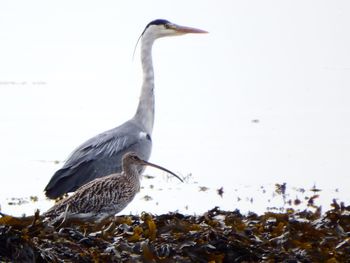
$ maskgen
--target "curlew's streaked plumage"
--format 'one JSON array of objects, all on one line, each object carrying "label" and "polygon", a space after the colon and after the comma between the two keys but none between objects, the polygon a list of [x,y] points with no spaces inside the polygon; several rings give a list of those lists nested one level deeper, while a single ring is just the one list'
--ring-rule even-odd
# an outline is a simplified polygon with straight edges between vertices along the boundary
[{"label": "curlew's streaked plumage", "polygon": [[121,173],[112,174],[104,177],[98,178],[88,183],[81,187],[72,195],[67,198],[60,201],[45,213],[45,217],[58,217],[65,213],[76,215],[87,218],[90,220],[100,221],[108,217],[113,216],[123,210],[133,199],[140,189],[140,182],[141,176],[139,171],[140,167],[147,165],[166,171],[182,181],[177,175],[162,167],[146,161],[139,158],[137,154],[133,152],[129,152],[123,156],[122,164],[123,170]]}]

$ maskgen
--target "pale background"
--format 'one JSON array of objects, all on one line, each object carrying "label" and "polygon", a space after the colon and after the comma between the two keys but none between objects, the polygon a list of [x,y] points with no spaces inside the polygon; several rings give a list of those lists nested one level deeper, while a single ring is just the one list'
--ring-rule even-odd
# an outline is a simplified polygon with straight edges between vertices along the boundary
[{"label": "pale background", "polygon": [[[158,40],[153,51],[156,81],[156,117],[153,136],[154,145],[151,160],[183,176],[193,175],[185,185],[173,180],[167,181],[165,176],[159,176],[154,181],[155,189],[161,186],[163,190],[151,192],[152,201],[142,202],[150,184],[144,179],[145,189],[123,213],[146,211],[158,213],[176,210],[198,213],[217,205],[225,209],[263,211],[269,204],[259,202],[272,196],[259,197],[261,186],[273,189],[275,183],[287,182],[288,186],[310,189],[314,184],[322,190],[324,206],[334,197],[349,202],[350,141],[350,1],[280,1],[232,1],[82,1],[10,1],[0,0],[0,201],[2,212],[15,214],[30,213],[36,208],[47,209],[52,203],[45,200],[42,191],[54,172],[63,165],[53,161],[64,161],[73,149],[91,136],[121,124],[133,115],[136,109],[142,78],[138,49],[133,60],[132,53],[137,39],[147,23],[154,19],[163,18],[182,25],[197,27],[209,31],[207,35],[192,35]],[[9,197],[27,198],[38,195],[40,201],[22,206],[8,206]],[[216,194],[216,189],[224,186],[223,199]],[[164,173],[149,169],[147,173],[158,176]],[[209,187],[208,191],[199,193],[199,186]],[[251,197],[258,201],[252,203],[247,200]],[[293,193],[290,197],[294,198],[299,194]],[[237,202],[238,196],[244,200]]]}]

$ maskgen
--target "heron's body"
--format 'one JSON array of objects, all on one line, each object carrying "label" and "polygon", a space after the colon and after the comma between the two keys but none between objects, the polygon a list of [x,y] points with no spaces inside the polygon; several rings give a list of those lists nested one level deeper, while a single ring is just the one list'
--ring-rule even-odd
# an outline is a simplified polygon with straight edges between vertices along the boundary
[{"label": "heron's body", "polygon": [[[61,196],[66,193],[74,191],[83,185],[96,178],[102,177],[114,173],[118,173],[122,171],[121,163],[122,157],[126,152],[132,151],[136,153],[144,160],[148,160],[150,156],[152,147],[152,142],[151,138],[153,129],[155,100],[154,95],[154,75],[152,59],[152,48],[154,41],[158,38],[168,36],[179,35],[189,33],[205,33],[205,31],[197,29],[175,25],[165,20],[155,20],[148,24],[142,34],[141,55],[141,59],[143,71],[143,82],[140,99],[136,113],[133,118],[118,127],[102,133],[90,139],[78,147],[70,156],[62,168],[55,173],[48,184],[45,189],[46,196],[53,199]],[[142,168],[140,168],[139,172],[142,172]]]},{"label": "heron's body", "polygon": [[140,189],[140,183],[141,175],[139,171],[141,166],[148,165],[164,170],[172,174],[181,180],[181,179],[167,169],[140,159],[135,153],[126,153],[123,158],[122,165],[123,169],[121,173],[112,174],[104,177],[95,179],[79,188],[75,193],[67,198],[62,200],[45,213],[45,217],[56,217],[65,212],[76,215],[85,215],[90,219],[98,220],[113,216],[123,210],[134,198]]},{"label": "heron's body", "polygon": [[[122,171],[121,162],[122,156],[127,152],[132,151],[137,153],[143,160],[148,160],[150,156],[152,144],[150,134],[146,133],[145,129],[134,120],[130,120],[123,124],[113,129],[100,134],[92,138],[77,148],[61,169],[57,171],[45,189],[48,197],[56,198],[65,193],[74,191],[81,186],[94,179]],[[141,166],[140,172],[144,169]]]}]

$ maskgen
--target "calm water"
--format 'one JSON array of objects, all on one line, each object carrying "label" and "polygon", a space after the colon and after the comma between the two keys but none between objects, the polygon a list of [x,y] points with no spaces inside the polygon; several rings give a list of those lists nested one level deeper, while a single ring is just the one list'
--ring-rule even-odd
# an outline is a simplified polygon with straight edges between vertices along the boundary
[{"label": "calm water", "polygon": [[[169,120],[163,119],[164,124],[159,120],[156,125],[152,161],[166,167],[187,178],[184,184],[178,182],[174,179],[170,179],[163,173],[153,169],[148,169],[146,174],[155,175],[154,179],[142,179],[143,188],[132,203],[122,213],[126,214],[146,211],[159,214],[177,210],[184,213],[201,213],[216,206],[229,210],[240,209],[245,212],[250,211],[261,213],[270,208],[284,206],[284,201],[300,199],[303,204],[296,207],[302,210],[306,205],[306,199],[316,193],[308,190],[315,186],[322,189],[314,203],[327,209],[333,198],[345,201],[349,200],[349,193],[346,189],[346,178],[340,182],[335,169],[333,177],[316,176],[313,171],[327,170],[332,163],[332,158],[318,167],[313,167],[321,153],[317,152],[319,148],[315,139],[302,151],[297,147],[293,153],[293,142],[285,142],[283,136],[276,138],[272,129],[272,135],[268,135],[269,129],[263,120],[255,120],[245,123],[245,137],[233,134],[229,143],[226,136],[210,135],[200,128],[201,134],[184,133],[181,128],[176,128]],[[109,128],[119,121],[114,121],[115,113],[99,118],[100,114],[89,112],[87,107],[82,107],[67,103],[58,102],[63,96],[55,90],[55,86],[44,83],[10,83],[0,85],[1,98],[0,129],[1,146],[0,151],[1,161],[1,181],[0,202],[2,212],[15,215],[32,214],[36,208],[44,211],[54,204],[45,198],[42,192],[53,173],[62,166],[63,161],[74,148],[90,136]],[[275,193],[275,183],[287,182],[287,194],[285,198]],[[281,167],[285,174],[279,178],[273,175],[277,167]],[[229,151],[223,146],[234,143],[238,150]],[[289,156],[281,149],[287,145],[291,146]],[[276,161],[276,167],[272,167],[268,159]],[[266,122],[280,121],[277,116]],[[306,152],[314,152],[314,157],[306,156]],[[217,190],[223,187],[223,196],[219,195]],[[207,151],[203,151],[203,144],[200,140],[204,140]],[[304,173],[310,173],[309,177],[301,178]],[[309,166],[305,165],[305,160],[311,160]],[[290,176],[289,165],[295,176]],[[182,118],[184,123],[192,121]],[[245,140],[244,146],[238,139]],[[167,129],[167,134],[159,133]],[[189,148],[184,153],[184,145]],[[282,156],[276,158],[278,151]],[[306,192],[300,191],[302,187]]]}]

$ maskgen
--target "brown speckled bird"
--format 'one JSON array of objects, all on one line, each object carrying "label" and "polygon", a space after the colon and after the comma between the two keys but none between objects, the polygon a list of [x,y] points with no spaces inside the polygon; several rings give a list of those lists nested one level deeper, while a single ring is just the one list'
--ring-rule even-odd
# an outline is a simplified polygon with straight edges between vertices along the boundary
[{"label": "brown speckled bird", "polygon": [[113,174],[100,178],[98,178],[82,186],[72,195],[67,198],[62,200],[47,211],[44,215],[45,217],[54,218],[60,217],[64,214],[69,216],[73,215],[75,218],[86,219],[99,222],[120,212],[132,201],[136,194],[140,189],[140,182],[141,176],[139,172],[139,165],[148,165],[165,171],[171,174],[177,178],[182,182],[182,179],[170,171],[160,166],[148,162],[139,158],[136,153],[132,152],[124,154],[122,161],[122,172]]}]

